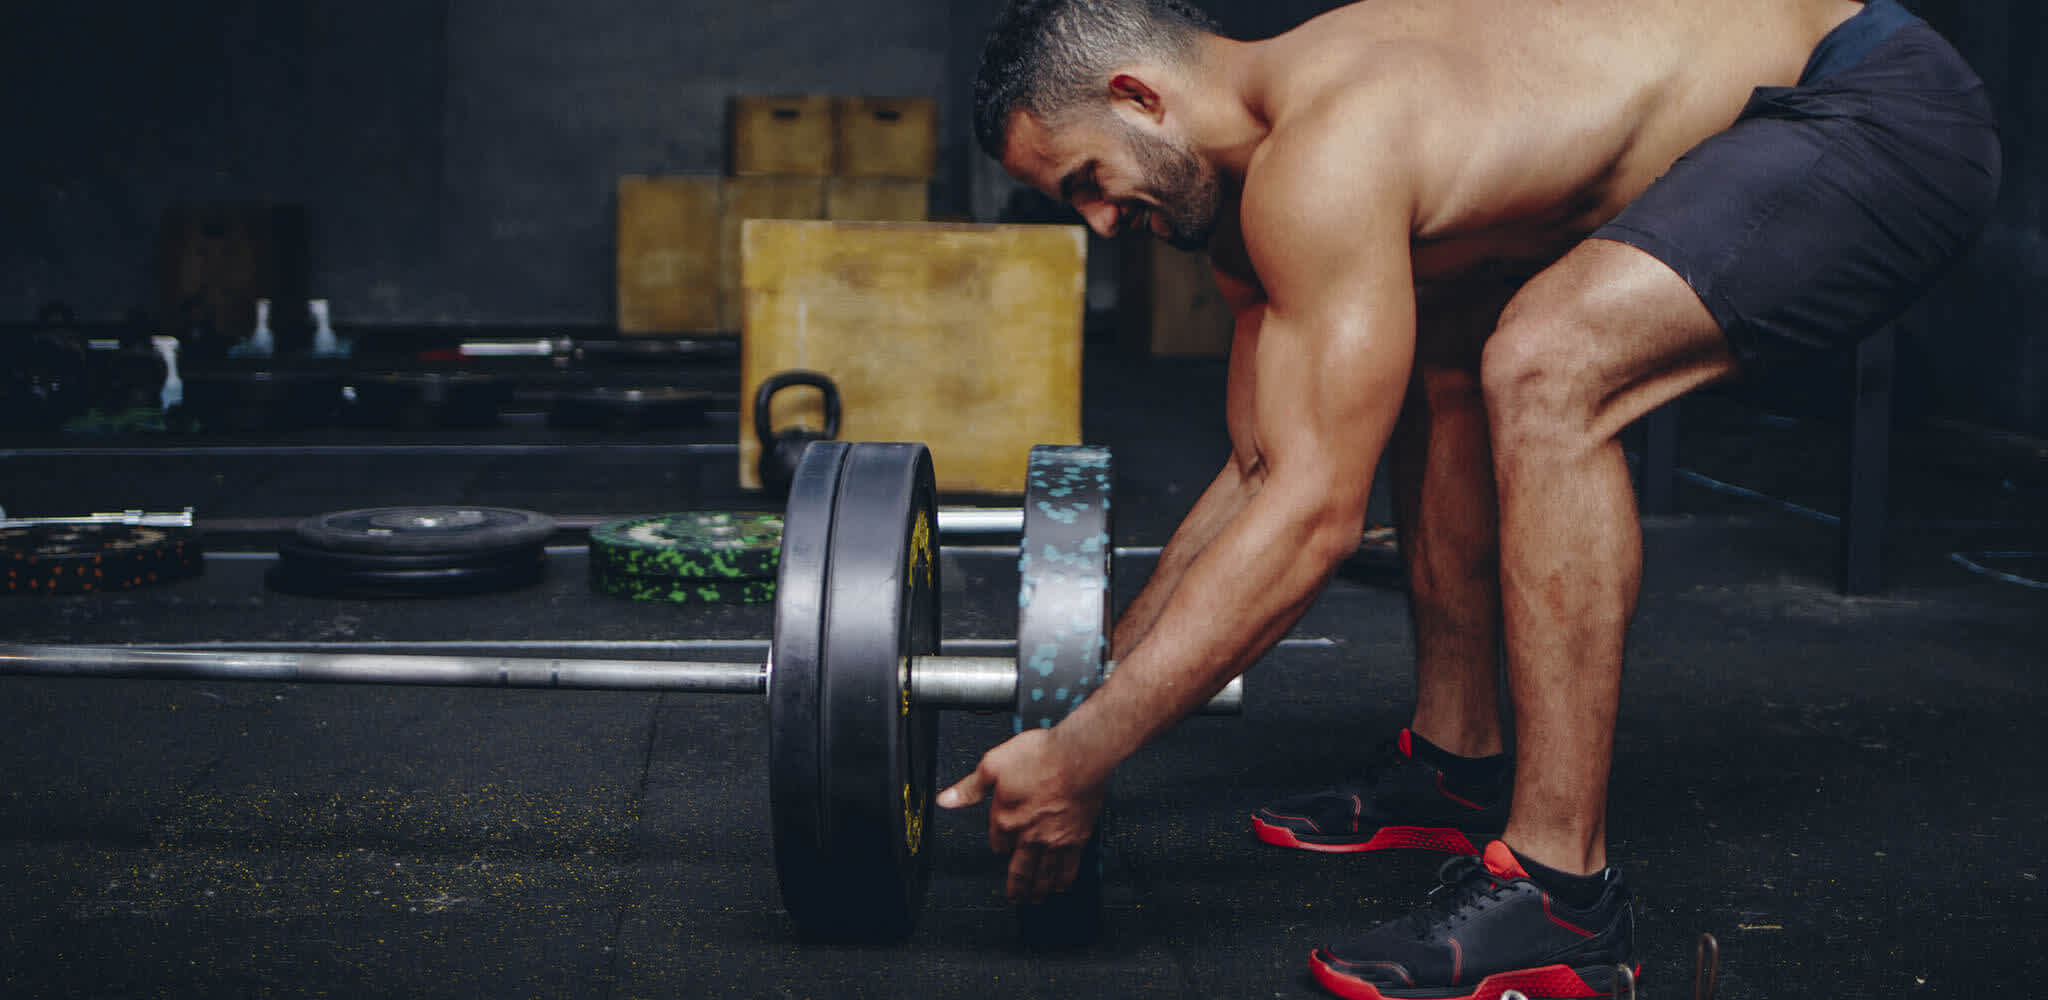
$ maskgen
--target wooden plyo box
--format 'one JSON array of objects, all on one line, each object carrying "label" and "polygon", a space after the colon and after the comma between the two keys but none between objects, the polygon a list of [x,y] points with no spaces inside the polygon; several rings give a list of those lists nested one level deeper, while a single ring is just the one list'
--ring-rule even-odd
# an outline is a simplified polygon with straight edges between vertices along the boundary
[{"label": "wooden plyo box", "polygon": [[834,99],[828,96],[783,97],[763,96],[740,96],[732,99],[731,170],[736,175],[792,175],[825,176],[832,174],[835,154]]},{"label": "wooden plyo box", "polygon": [[798,176],[740,176],[726,179],[721,214],[719,245],[719,316],[718,329],[729,334],[741,330],[744,296],[741,287],[741,235],[744,222],[753,219],[820,219],[824,214],[827,178]]},{"label": "wooden plyo box", "polygon": [[719,228],[722,182],[717,176],[665,177],[625,176],[619,180],[616,258],[617,327],[623,334],[666,334],[717,330],[720,320],[718,289],[720,261]]},{"label": "wooden plyo box", "polygon": [[[753,434],[752,396],[756,387],[773,372],[796,368],[822,371],[839,385],[844,410],[840,438],[845,440],[922,441],[931,447],[942,491],[1021,494],[1031,445],[1079,443],[1086,239],[1080,227],[756,220],[744,224],[743,281],[747,302],[741,354],[740,484],[757,489],[759,445]],[[771,427],[823,426],[816,392],[793,391],[777,395]]]},{"label": "wooden plyo box", "polygon": [[864,177],[833,177],[827,181],[824,218],[839,221],[888,221],[903,222],[926,221],[928,216],[929,184],[922,180]]},{"label": "wooden plyo box", "polygon": [[834,100],[835,174],[850,177],[881,177],[928,180],[935,175],[937,159],[937,102],[930,98],[842,97]]}]

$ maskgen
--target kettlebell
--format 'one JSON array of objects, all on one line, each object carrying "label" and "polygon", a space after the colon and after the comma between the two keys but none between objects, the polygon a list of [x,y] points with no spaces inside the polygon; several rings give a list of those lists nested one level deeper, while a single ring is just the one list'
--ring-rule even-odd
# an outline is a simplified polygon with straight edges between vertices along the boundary
[{"label": "kettlebell", "polygon": [[[755,431],[760,445],[758,470],[764,489],[778,495],[787,495],[804,451],[812,442],[835,439],[839,431],[841,415],[840,397],[835,383],[823,373],[805,370],[789,370],[776,373],[763,380],[756,393],[753,414]],[[810,386],[822,391],[826,426],[821,430],[794,426],[775,433],[770,430],[771,401],[775,394],[791,386]]]}]

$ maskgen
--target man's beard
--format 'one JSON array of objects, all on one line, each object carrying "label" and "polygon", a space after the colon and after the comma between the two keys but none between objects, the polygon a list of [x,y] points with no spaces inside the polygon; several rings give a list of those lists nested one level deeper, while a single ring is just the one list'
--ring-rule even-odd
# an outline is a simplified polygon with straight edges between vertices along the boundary
[{"label": "man's beard", "polygon": [[1181,250],[1199,252],[1205,250],[1214,232],[1220,203],[1220,186],[1215,174],[1192,150],[1127,126],[1134,154],[1144,175],[1151,179],[1152,193],[1160,204],[1149,211],[1163,221],[1166,233],[1162,238],[1169,244]]}]

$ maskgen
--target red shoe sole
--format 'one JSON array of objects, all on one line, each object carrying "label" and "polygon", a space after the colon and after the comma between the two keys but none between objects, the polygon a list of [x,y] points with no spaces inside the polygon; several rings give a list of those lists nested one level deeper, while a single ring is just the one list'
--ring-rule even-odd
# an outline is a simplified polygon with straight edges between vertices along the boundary
[{"label": "red shoe sole", "polygon": [[1609,992],[1593,988],[1578,972],[1567,966],[1556,965],[1497,973],[1483,979],[1469,992],[1461,994],[1446,994],[1435,988],[1386,993],[1370,982],[1350,976],[1334,969],[1312,953],[1310,963],[1313,974],[1318,983],[1331,992],[1348,1000],[1405,1000],[1410,997],[1426,996],[1434,1000],[1496,1000],[1509,990],[1516,990],[1532,1000],[1561,1000],[1565,998],[1596,998],[1610,996]]},{"label": "red shoe sole", "polygon": [[1482,851],[1464,833],[1452,828],[1406,827],[1383,827],[1369,840],[1352,843],[1325,843],[1299,839],[1294,832],[1284,827],[1269,824],[1254,816],[1252,820],[1253,831],[1258,840],[1281,847],[1327,853],[1352,853],[1394,849],[1417,849],[1456,854],[1479,855]]}]

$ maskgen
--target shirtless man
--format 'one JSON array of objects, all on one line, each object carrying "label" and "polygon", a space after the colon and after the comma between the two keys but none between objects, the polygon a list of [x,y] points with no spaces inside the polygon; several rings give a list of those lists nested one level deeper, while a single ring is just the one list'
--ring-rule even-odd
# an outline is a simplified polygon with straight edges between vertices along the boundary
[{"label": "shirtless man", "polygon": [[[1325,987],[1347,997],[1606,996],[1615,964],[1634,963],[1628,890],[1606,856],[1603,820],[1625,635],[1640,583],[1641,535],[1618,432],[1662,403],[1790,351],[1848,345],[1905,307],[1976,234],[1995,202],[2000,151],[1981,84],[1948,45],[1893,0],[1378,0],[1341,8],[1264,42],[1229,41],[1184,0],[1016,0],[992,33],[975,94],[979,140],[1020,181],[1068,203],[1103,236],[1140,227],[1181,247],[1209,247],[1237,318],[1225,406],[1234,453],[1165,547],[1154,575],[1115,629],[1116,673],[1059,725],[1005,741],[939,801],[955,809],[989,798],[991,847],[1010,858],[1007,893],[1035,899],[1070,883],[1114,767],[1244,671],[1295,622],[1360,536],[1371,474],[1390,447],[1418,652],[1415,712],[1386,758],[1356,784],[1259,809],[1253,827],[1267,842],[1322,851],[1421,846],[1481,855],[1448,863],[1432,903],[1396,922],[1312,952],[1311,969]],[[1495,687],[1503,653],[1514,719],[1512,780]]]}]

